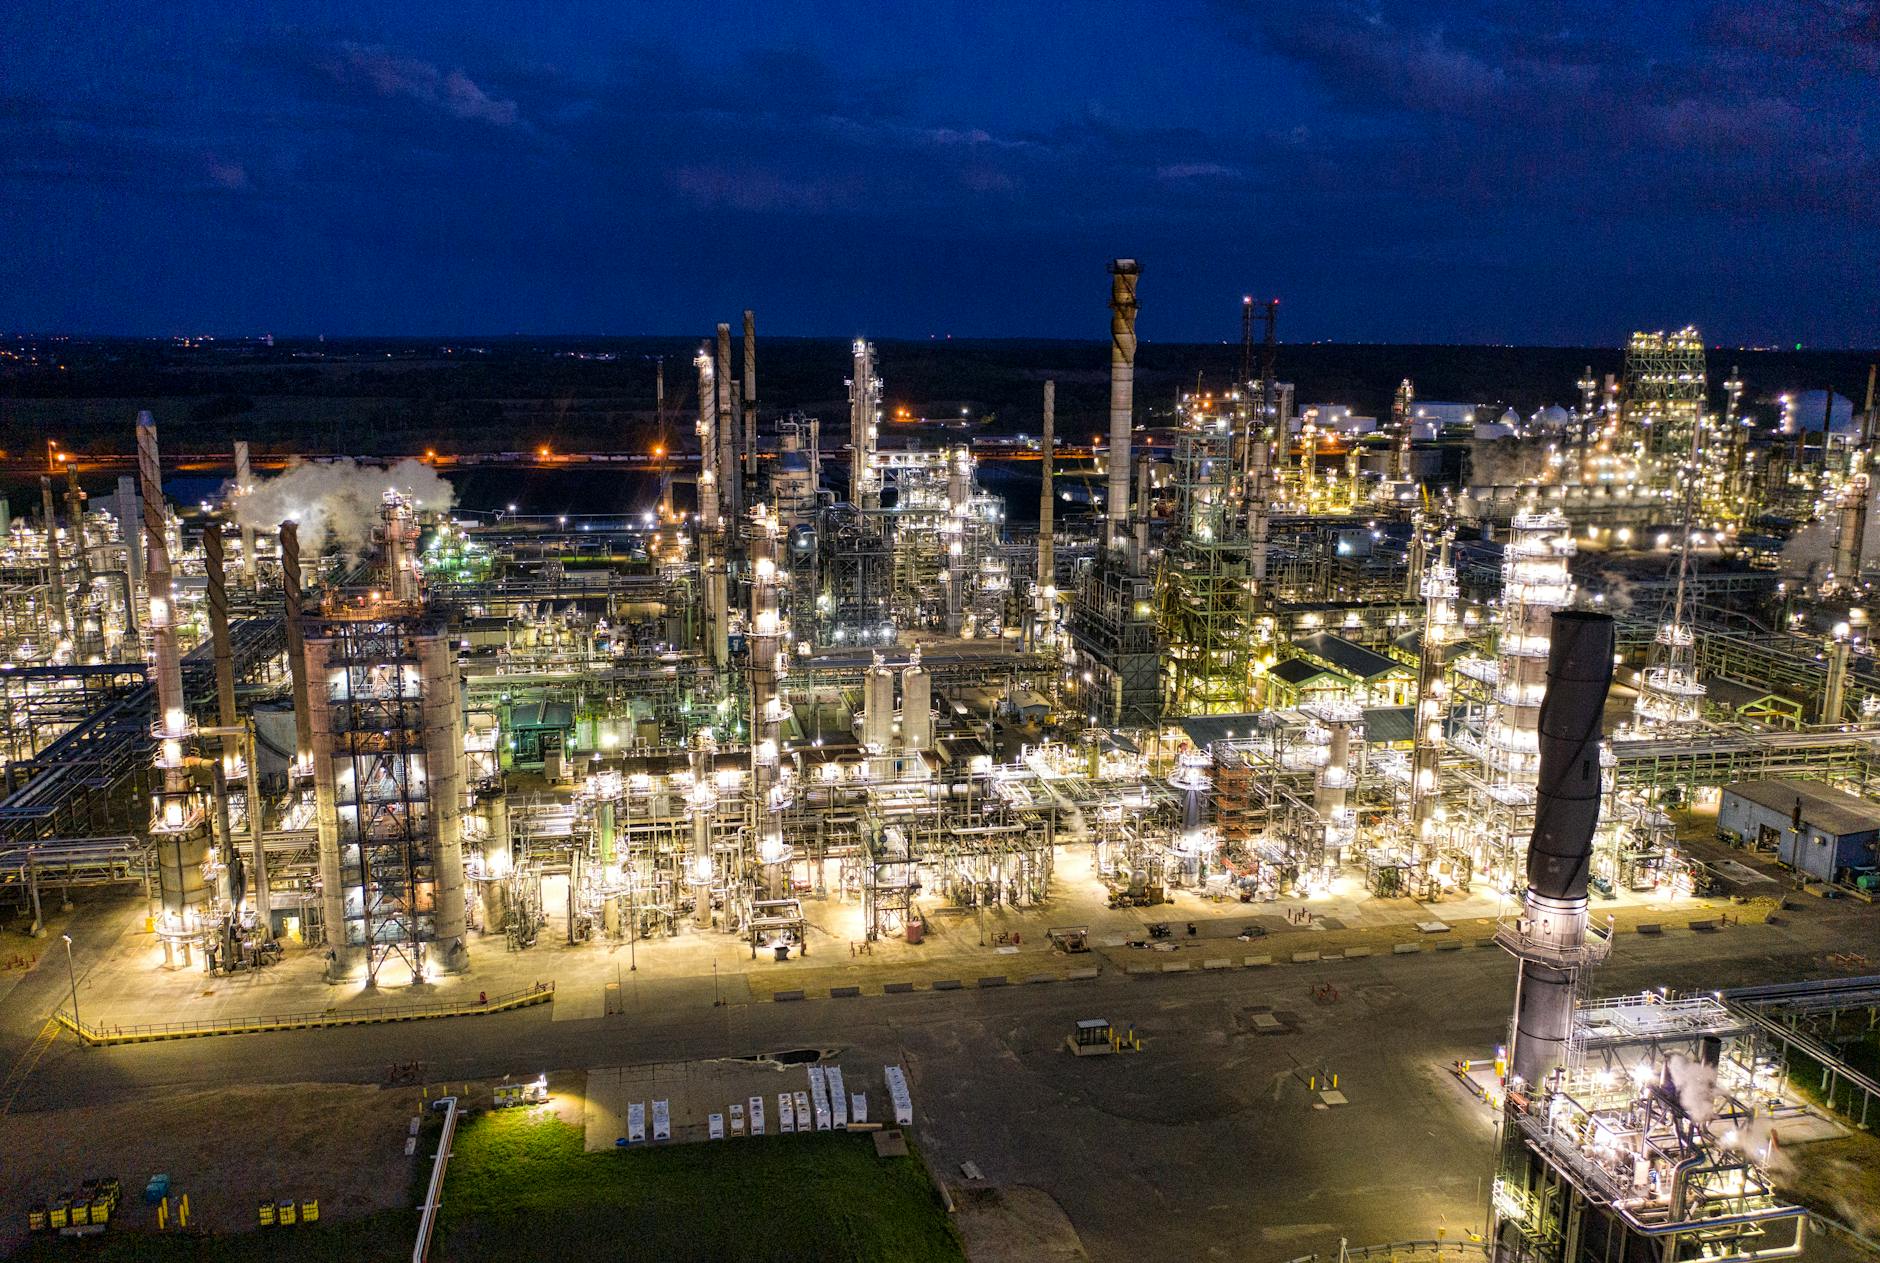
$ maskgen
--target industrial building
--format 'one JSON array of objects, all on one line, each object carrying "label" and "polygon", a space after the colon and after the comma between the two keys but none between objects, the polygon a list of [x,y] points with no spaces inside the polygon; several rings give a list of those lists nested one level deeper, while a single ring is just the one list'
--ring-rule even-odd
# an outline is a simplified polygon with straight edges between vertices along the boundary
[{"label": "industrial building", "polygon": [[[1690,889],[1704,879],[1679,843],[1676,813],[1777,777],[1813,802],[1872,788],[1880,680],[1868,640],[1867,445],[1811,446],[1754,421],[1735,374],[1714,390],[1696,331],[1632,338],[1623,377],[1561,384],[1578,403],[1531,425],[1535,474],[1512,482],[1444,481],[1474,437],[1406,380],[1375,428],[1334,424],[1330,405],[1295,416],[1270,306],[1244,305],[1241,368],[1232,380],[1145,407],[1135,389],[1143,266],[1120,258],[1108,268],[1108,435],[1092,459],[1059,457],[1053,384],[1042,382],[1039,523],[1019,528],[983,480],[980,449],[884,442],[884,357],[864,338],[828,367],[848,396],[845,439],[801,411],[758,404],[755,319],[719,325],[697,351],[695,441],[676,456],[648,515],[518,519],[440,513],[390,471],[355,468],[349,502],[370,506],[369,523],[302,556],[299,521],[263,521],[245,448],[219,501],[179,513],[164,497],[155,422],[137,421],[140,473],[102,503],[47,479],[37,514],[5,520],[0,614],[0,731],[9,769],[0,808],[0,891],[34,909],[47,885],[145,882],[170,969],[258,969],[292,951],[318,952],[329,978],[382,984],[475,968],[480,951],[690,935],[731,935],[778,957],[802,954],[814,919],[844,908],[863,938],[913,934],[936,911],[1045,906],[1064,893],[1066,855],[1113,901],[1285,900],[1331,889],[1432,902],[1524,890],[1542,801],[1541,711],[1555,627],[1587,610],[1612,611],[1619,664],[1587,876],[1594,898]],[[1822,881],[1858,884],[1875,866],[1870,844],[1833,835],[1829,864],[1801,845],[1788,862]],[[1783,557],[1773,518],[1824,544],[1818,565]]]}]

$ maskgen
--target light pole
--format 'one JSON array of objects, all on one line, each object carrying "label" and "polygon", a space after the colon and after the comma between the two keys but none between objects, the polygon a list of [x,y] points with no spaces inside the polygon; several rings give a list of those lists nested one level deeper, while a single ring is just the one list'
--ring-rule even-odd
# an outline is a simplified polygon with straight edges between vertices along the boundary
[{"label": "light pole", "polygon": [[[70,980],[74,1033],[83,1032],[79,1020],[75,967],[72,950],[72,940],[70,934],[63,934],[62,938],[66,949],[68,960],[68,975]],[[83,1035],[79,1033],[80,1042],[83,1043]]]}]

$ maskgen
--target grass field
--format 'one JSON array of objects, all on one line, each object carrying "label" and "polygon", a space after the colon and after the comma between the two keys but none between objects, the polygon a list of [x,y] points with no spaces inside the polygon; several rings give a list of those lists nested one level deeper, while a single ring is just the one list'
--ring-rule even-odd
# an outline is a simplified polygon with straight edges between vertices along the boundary
[{"label": "grass field", "polygon": [[575,1251],[589,1257],[658,1260],[960,1260],[964,1257],[944,1208],[917,1158],[880,1159],[864,1135],[828,1133],[586,1154],[580,1128],[532,1112],[511,1111],[481,1116],[460,1128],[449,1175],[439,1241],[442,1258],[467,1261],[562,1258]]},{"label": "grass field", "polygon": [[[717,1260],[774,1263],[798,1260],[960,1261],[965,1258],[956,1233],[918,1158],[877,1159],[868,1136],[828,1133],[599,1153],[584,1153],[581,1129],[537,1110],[476,1115],[458,1126],[432,1258],[443,1263],[521,1263],[577,1257],[659,1261]],[[83,1259],[106,1263],[338,1263],[409,1259],[416,1222],[416,1212],[403,1210],[345,1222],[208,1239],[113,1232],[90,1243],[37,1240],[15,1257],[31,1262]],[[428,1177],[428,1162],[419,1164],[417,1183]]]}]

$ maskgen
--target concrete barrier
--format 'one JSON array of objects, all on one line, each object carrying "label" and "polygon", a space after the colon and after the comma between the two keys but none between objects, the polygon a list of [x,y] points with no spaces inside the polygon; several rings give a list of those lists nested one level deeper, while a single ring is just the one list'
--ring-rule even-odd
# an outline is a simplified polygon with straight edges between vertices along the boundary
[{"label": "concrete barrier", "polygon": [[914,984],[910,982],[893,982],[882,985],[884,994],[902,994],[911,993],[914,989]]},{"label": "concrete barrier", "polygon": [[1320,958],[1320,953],[1316,951],[1301,951],[1292,953],[1291,958],[1292,963],[1310,963],[1317,962]]},{"label": "concrete barrier", "polygon": [[1050,973],[1038,973],[1027,976],[1023,981],[1028,985],[1032,984],[1051,983],[1057,981],[1057,976]]},{"label": "concrete barrier", "polygon": [[860,986],[840,986],[830,988],[830,998],[852,998],[859,997],[862,993]]},{"label": "concrete barrier", "polygon": [[1151,965],[1133,966],[1127,966],[1126,973],[1133,976],[1144,975],[1155,975],[1161,972],[1158,967]]},{"label": "concrete barrier", "polygon": [[1422,950],[1422,943],[1411,942],[1409,943],[1397,943],[1392,947],[1393,954],[1419,954]]},{"label": "concrete barrier", "polygon": [[962,982],[956,979],[935,980],[931,985],[932,990],[937,991],[962,989]]},{"label": "concrete barrier", "polygon": [[1009,986],[1009,978],[1003,974],[995,976],[982,976],[977,979],[977,986],[981,988]]},{"label": "concrete barrier", "polygon": [[1433,944],[1436,951],[1458,951],[1468,945],[1458,939],[1437,939]]},{"label": "concrete barrier", "polygon": [[1093,980],[1100,976],[1100,969],[1094,966],[1072,970],[1067,976],[1068,980]]},{"label": "concrete barrier", "polygon": [[1168,962],[1163,964],[1161,968],[1163,973],[1172,973],[1187,972],[1192,969],[1192,965],[1188,962]]},{"label": "concrete barrier", "polygon": [[1232,968],[1232,960],[1225,958],[1203,960],[1202,966],[1204,970],[1215,970]]},{"label": "concrete barrier", "polygon": [[1343,954],[1346,959],[1354,959],[1368,957],[1373,954],[1373,948],[1360,946],[1346,948]]},{"label": "concrete barrier", "polygon": [[799,1001],[805,999],[805,992],[799,989],[795,990],[779,991],[773,994],[772,998],[774,1002]]},{"label": "concrete barrier", "polygon": [[1636,928],[1637,933],[1643,935],[1659,935],[1663,933],[1662,925],[1658,923],[1641,923]]},{"label": "concrete barrier", "polygon": [[1689,928],[1694,931],[1705,932],[1718,930],[1720,924],[1717,918],[1708,918],[1706,919],[1695,919],[1688,922]]},{"label": "concrete barrier", "polygon": [[1263,955],[1248,955],[1242,960],[1245,967],[1263,967],[1272,965],[1274,958],[1269,954]]}]

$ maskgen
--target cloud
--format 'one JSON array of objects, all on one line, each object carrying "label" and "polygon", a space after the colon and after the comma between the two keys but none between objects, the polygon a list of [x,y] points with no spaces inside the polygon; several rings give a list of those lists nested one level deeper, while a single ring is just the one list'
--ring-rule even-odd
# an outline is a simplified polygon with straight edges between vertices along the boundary
[{"label": "cloud", "polygon": [[1219,179],[1238,180],[1244,178],[1244,173],[1236,167],[1210,162],[1169,163],[1156,169],[1157,178],[1166,181],[1182,181],[1200,179]]},{"label": "cloud", "polygon": [[208,176],[212,183],[221,188],[234,191],[247,190],[250,186],[249,176],[243,163],[210,156],[205,163]]},{"label": "cloud", "polygon": [[672,173],[673,186],[690,202],[702,208],[725,208],[747,212],[821,212],[850,204],[850,190],[834,182],[818,182],[789,178],[759,167],[699,164],[680,167]]},{"label": "cloud", "polygon": [[383,98],[406,98],[461,120],[482,122],[504,128],[516,126],[520,118],[516,101],[494,97],[460,70],[444,71],[435,63],[393,55],[383,47],[346,43],[340,46],[340,59],[327,65],[334,79],[343,84],[366,86]]}]

